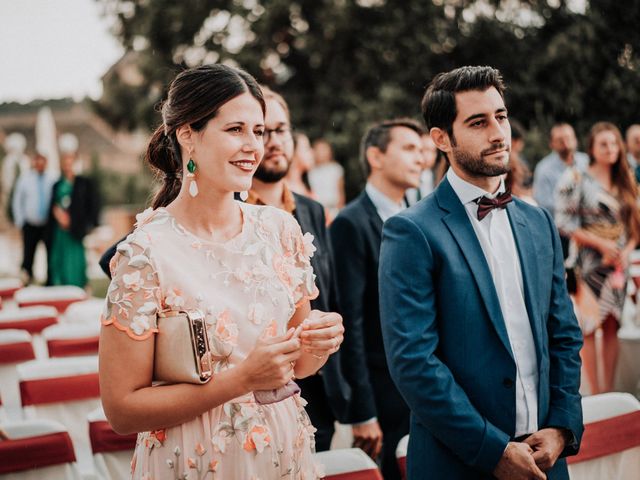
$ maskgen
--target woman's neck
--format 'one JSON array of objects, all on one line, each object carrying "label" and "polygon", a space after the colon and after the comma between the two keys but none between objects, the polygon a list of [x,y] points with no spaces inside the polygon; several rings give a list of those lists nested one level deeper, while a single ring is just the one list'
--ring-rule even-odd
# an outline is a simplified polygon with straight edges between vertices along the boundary
[{"label": "woman's neck", "polygon": [[611,166],[595,163],[589,166],[589,172],[607,191],[611,191],[613,187],[612,180],[612,172]]},{"label": "woman's neck", "polygon": [[188,186],[183,185],[179,194],[165,209],[176,218],[179,223],[192,233],[203,238],[209,238],[216,241],[223,241],[236,235],[242,229],[242,221],[240,207],[234,199],[234,192],[214,192],[200,187],[200,191],[196,197],[192,197],[188,192]]}]

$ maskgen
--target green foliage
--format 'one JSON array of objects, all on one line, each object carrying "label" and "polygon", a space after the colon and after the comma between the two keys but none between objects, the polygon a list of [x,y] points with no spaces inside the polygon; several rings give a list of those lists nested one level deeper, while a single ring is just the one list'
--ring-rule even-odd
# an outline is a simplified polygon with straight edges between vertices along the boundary
[{"label": "green foliage", "polygon": [[507,100],[511,115],[520,120],[529,131],[526,155],[534,163],[546,152],[548,128],[558,119],[574,124],[581,137],[596,120],[611,120],[623,128],[638,120],[638,86],[640,82],[640,29],[636,28],[640,12],[640,2],[589,1],[584,12],[573,11],[566,0],[500,2],[496,0],[229,0],[223,1],[123,0],[98,0],[109,14],[117,16],[116,34],[124,46],[134,54],[143,82],[133,87],[114,75],[105,82],[105,93],[95,108],[115,126],[152,128],[160,119],[155,109],[167,85],[179,69],[215,61],[230,62],[240,65],[287,98],[296,127],[314,137],[324,136],[335,146],[337,159],[346,166],[348,194],[353,194],[361,185],[357,156],[360,137],[371,122],[395,116],[420,117],[419,102],[427,84],[436,73],[466,64],[488,64],[501,69],[508,85]]},{"label": "green foliage", "polygon": [[100,166],[99,155],[94,151],[91,156],[91,165],[88,175],[93,180],[99,191],[100,197],[103,205],[107,206],[114,205],[121,205],[125,204],[141,210],[146,206],[150,197],[151,193],[150,187],[153,183],[153,179],[151,174],[146,167],[141,173],[136,175],[126,174],[116,170],[106,169]]}]

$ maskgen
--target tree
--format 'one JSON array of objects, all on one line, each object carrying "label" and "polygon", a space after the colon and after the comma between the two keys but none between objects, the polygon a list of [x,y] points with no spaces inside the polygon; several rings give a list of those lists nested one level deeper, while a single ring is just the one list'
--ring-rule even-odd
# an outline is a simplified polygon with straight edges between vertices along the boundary
[{"label": "tree", "polygon": [[501,2],[497,0],[269,0],[184,1],[160,0],[99,0],[107,14],[117,17],[115,34],[134,57],[141,81],[131,86],[119,74],[106,77],[104,95],[95,108],[115,126],[151,128],[160,121],[155,108],[171,78],[182,68],[210,62],[229,62],[239,65],[288,98],[295,125],[313,137],[325,136],[336,148],[336,157],[347,169],[348,193],[356,192],[362,181],[357,159],[359,139],[370,122],[395,116],[419,117],[419,102],[426,86],[435,73],[466,64],[487,64],[500,68],[507,82],[509,111],[531,131],[528,157],[536,161],[545,152],[547,130],[556,119],[572,122],[583,135],[595,121],[608,119],[624,127],[637,120],[638,102],[640,34],[636,24],[640,14],[639,4],[609,0],[591,0],[581,12],[572,7],[576,2],[562,0]]}]

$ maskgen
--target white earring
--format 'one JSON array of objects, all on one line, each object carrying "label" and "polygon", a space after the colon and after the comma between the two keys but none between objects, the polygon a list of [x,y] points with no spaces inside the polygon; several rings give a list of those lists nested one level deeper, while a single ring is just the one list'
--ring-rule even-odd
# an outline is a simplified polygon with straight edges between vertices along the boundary
[{"label": "white earring", "polygon": [[239,194],[240,199],[244,202],[245,201],[248,199],[249,195],[248,191],[244,190],[246,191],[241,191]]}]

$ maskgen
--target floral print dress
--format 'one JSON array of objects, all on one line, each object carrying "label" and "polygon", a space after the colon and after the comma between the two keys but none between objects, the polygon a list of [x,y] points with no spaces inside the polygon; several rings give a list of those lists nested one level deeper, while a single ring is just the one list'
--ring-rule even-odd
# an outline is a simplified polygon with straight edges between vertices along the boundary
[{"label": "floral print dress", "polygon": [[[139,215],[136,230],[119,245],[111,266],[113,277],[108,292],[101,323],[115,327],[134,340],[145,340],[157,333],[156,316],[159,311],[197,308],[205,313],[210,344],[215,362],[214,372],[233,368],[246,358],[260,337],[281,335],[286,332],[288,322],[299,303],[318,294],[309,260],[315,250],[311,234],[302,235],[298,225],[291,215],[271,207],[247,205],[239,202],[243,217],[241,233],[226,242],[206,241],[186,231],[166,209],[148,210]],[[304,409],[305,402],[298,394],[273,404],[259,405],[250,393],[215,408],[179,426],[139,434],[132,464],[132,477],[138,479],[260,479],[316,479],[322,476],[313,460],[315,430]]]},{"label": "floral print dress", "polygon": [[[604,189],[600,183],[587,172],[582,172],[575,168],[567,169],[559,181],[555,191],[556,207],[555,222],[560,232],[568,237],[580,228],[598,236],[615,242],[620,249],[624,248],[628,239],[620,213],[621,206],[618,198]],[[578,290],[575,297],[579,310],[580,325],[585,335],[593,333],[609,315],[620,322],[625,299],[628,272],[617,270],[613,266],[604,264],[600,252],[592,248],[578,245],[572,240],[568,262],[570,267],[575,267],[578,283]]]}]

